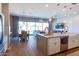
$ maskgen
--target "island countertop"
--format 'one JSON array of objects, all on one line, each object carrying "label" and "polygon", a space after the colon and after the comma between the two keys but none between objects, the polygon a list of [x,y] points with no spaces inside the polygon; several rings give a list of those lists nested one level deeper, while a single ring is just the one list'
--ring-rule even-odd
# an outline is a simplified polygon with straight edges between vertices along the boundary
[{"label": "island countertop", "polygon": [[51,38],[51,37],[55,38],[56,37],[67,36],[72,36],[79,35],[79,34],[75,33],[64,33],[60,34],[62,33],[58,33],[46,34],[42,34],[38,33],[36,34],[42,36],[46,38]]},{"label": "island countertop", "polygon": [[[42,51],[45,55],[52,55],[52,54],[55,54],[61,52],[61,51],[65,51],[65,50],[71,49],[79,46],[79,34],[76,33],[69,33],[68,31],[67,33],[62,33],[62,34],[61,33],[52,33],[52,34],[40,34],[40,33],[37,33],[37,47],[39,50]],[[65,42],[65,43],[62,43],[62,42]],[[66,37],[67,36],[67,37]],[[66,38],[66,39],[65,38]]]}]

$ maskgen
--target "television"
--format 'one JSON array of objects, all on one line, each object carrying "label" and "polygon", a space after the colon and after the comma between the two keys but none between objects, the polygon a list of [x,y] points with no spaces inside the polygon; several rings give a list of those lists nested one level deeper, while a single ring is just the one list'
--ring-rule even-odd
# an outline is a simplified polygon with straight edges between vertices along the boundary
[{"label": "television", "polygon": [[64,31],[65,25],[64,27],[64,23],[56,23],[55,26],[55,31],[60,32]]}]

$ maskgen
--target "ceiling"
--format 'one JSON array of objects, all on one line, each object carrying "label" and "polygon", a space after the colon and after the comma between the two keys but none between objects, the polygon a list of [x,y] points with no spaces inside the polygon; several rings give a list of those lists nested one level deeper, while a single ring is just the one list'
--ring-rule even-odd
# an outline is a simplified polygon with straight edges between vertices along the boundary
[{"label": "ceiling", "polygon": [[11,15],[12,14],[19,15],[29,16],[36,17],[49,18],[53,17],[58,19],[66,17],[74,16],[79,14],[79,4],[73,3],[74,4],[70,3],[11,3],[9,4],[10,10]]}]

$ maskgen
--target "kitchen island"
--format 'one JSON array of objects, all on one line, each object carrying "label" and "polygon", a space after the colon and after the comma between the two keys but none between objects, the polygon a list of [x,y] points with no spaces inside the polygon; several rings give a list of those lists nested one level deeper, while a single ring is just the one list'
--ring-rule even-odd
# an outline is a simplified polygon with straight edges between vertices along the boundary
[{"label": "kitchen island", "polygon": [[78,34],[72,33],[60,33],[46,34],[42,34],[38,33],[37,36],[37,48],[41,51],[46,55],[52,55],[60,52],[63,51],[73,48],[78,47],[79,45],[79,38]]}]

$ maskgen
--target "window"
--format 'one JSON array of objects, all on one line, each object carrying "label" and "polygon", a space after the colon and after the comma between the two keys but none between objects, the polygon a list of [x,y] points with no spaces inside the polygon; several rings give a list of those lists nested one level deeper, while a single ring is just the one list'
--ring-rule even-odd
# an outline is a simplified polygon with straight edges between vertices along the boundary
[{"label": "window", "polygon": [[47,26],[48,28],[48,23],[43,23],[43,29],[44,31]]},{"label": "window", "polygon": [[19,21],[19,32],[20,34],[22,30],[27,31],[31,34],[35,33],[33,32],[36,31],[44,31],[47,26],[48,28],[48,23],[44,23],[36,22],[27,22]]},{"label": "window", "polygon": [[31,34],[33,34],[33,31],[35,31],[35,22],[25,22],[28,24],[27,27],[27,31]]},{"label": "window", "polygon": [[42,31],[43,29],[43,24],[41,23],[36,23],[36,30],[38,30]]},{"label": "window", "polygon": [[26,22],[19,21],[19,30],[18,30],[20,34],[22,30],[26,31],[27,24],[26,23]]}]

